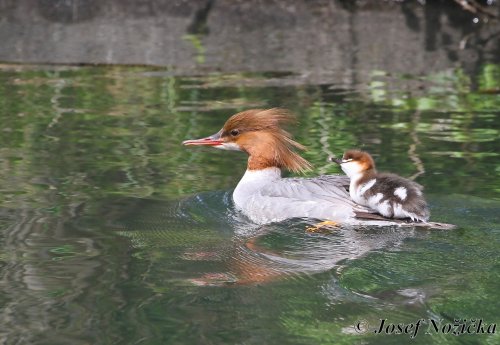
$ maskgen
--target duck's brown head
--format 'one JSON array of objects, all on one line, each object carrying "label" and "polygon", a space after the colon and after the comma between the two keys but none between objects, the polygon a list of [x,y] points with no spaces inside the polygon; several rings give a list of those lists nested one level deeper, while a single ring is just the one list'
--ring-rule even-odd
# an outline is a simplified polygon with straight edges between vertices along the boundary
[{"label": "duck's brown head", "polygon": [[287,169],[294,172],[302,172],[311,168],[310,163],[296,153],[295,149],[304,150],[304,146],[294,141],[289,133],[281,127],[284,125],[295,122],[295,117],[285,109],[277,108],[270,109],[251,109],[235,114],[228,119],[221,130],[214,135],[201,139],[184,141],[183,145],[197,145],[210,146],[221,149],[243,151],[249,154],[248,169],[257,170],[272,167]]}]

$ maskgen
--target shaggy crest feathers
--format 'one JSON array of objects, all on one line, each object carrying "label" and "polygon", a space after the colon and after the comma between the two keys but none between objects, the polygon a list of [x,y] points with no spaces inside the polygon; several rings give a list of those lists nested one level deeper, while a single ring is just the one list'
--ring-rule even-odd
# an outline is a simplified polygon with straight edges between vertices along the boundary
[{"label": "shaggy crest feathers", "polygon": [[277,108],[273,108],[269,109],[251,109],[236,114],[230,117],[226,122],[223,128],[223,132],[226,133],[233,129],[238,128],[241,130],[249,131],[272,130],[278,130],[290,137],[290,134],[281,128],[280,125],[290,123],[295,123],[296,121],[295,116],[285,109]]},{"label": "shaggy crest feathers", "polygon": [[261,136],[259,138],[262,145],[268,145],[267,151],[273,151],[273,157],[266,158],[273,160],[267,163],[277,167],[286,169],[298,173],[304,172],[311,169],[311,164],[294,151],[296,149],[301,150],[305,150],[304,146],[293,140],[291,134],[280,126],[284,124],[295,123],[296,119],[291,113],[284,109],[278,108],[273,108],[269,109],[253,109],[241,112],[234,115],[226,122],[222,130],[222,136],[230,136],[232,131],[237,130],[242,137],[246,136],[248,139],[250,132],[260,132]]},{"label": "shaggy crest feathers", "polygon": [[292,150],[295,148],[302,150],[305,150],[305,147],[291,139],[290,137],[282,136],[276,136],[275,145],[275,161],[278,167],[287,169],[295,173],[302,173],[308,171],[312,169],[312,165],[305,159]]}]

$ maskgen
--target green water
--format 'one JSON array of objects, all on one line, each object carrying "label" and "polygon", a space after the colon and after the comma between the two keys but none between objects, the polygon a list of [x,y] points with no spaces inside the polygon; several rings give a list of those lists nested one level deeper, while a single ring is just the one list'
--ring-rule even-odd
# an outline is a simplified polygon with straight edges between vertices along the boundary
[{"label": "green water", "polygon": [[[402,344],[500,344],[499,328],[494,335],[425,334],[428,324],[412,340],[409,335],[359,333],[354,325],[374,330],[382,318],[395,323],[414,323],[418,320],[482,319],[485,324],[500,323],[500,180],[500,94],[500,65],[485,64],[473,76],[454,68],[423,76],[395,75],[380,71],[357,71],[372,82],[366,84],[310,85],[299,76],[286,73],[239,74],[210,74],[203,76],[178,76],[166,69],[128,67],[0,66],[0,300],[1,340],[7,344]],[[310,175],[341,172],[325,158],[349,148],[362,148],[372,153],[380,169],[414,177],[425,189],[434,221],[455,223],[459,227],[452,231],[383,228],[348,229],[328,234],[308,234],[304,230],[313,220],[299,219],[259,227],[251,223],[232,206],[231,192],[245,169],[246,157],[241,153],[180,146],[182,140],[216,133],[229,115],[251,107],[287,107],[297,114],[301,125],[291,129],[298,141],[309,147],[304,156],[316,166]],[[245,244],[251,239],[255,246],[252,250]]]}]

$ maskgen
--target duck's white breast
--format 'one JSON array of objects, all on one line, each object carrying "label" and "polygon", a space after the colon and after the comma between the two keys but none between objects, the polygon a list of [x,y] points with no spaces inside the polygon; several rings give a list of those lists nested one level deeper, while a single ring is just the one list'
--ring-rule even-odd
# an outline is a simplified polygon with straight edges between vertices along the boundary
[{"label": "duck's white breast", "polygon": [[235,189],[233,193],[233,198],[236,205],[238,207],[241,209],[245,209],[245,205],[248,203],[249,199],[253,197],[269,184],[281,179],[281,173],[280,169],[276,168],[266,168],[268,169],[256,170],[247,170],[243,176]]}]

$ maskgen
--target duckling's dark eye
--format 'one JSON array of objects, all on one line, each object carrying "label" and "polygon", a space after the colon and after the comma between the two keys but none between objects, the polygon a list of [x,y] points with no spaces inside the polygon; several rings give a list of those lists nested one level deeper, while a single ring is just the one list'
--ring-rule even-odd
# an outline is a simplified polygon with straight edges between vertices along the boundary
[{"label": "duckling's dark eye", "polygon": [[230,131],[231,136],[235,136],[239,135],[240,131],[236,129],[234,129]]}]

